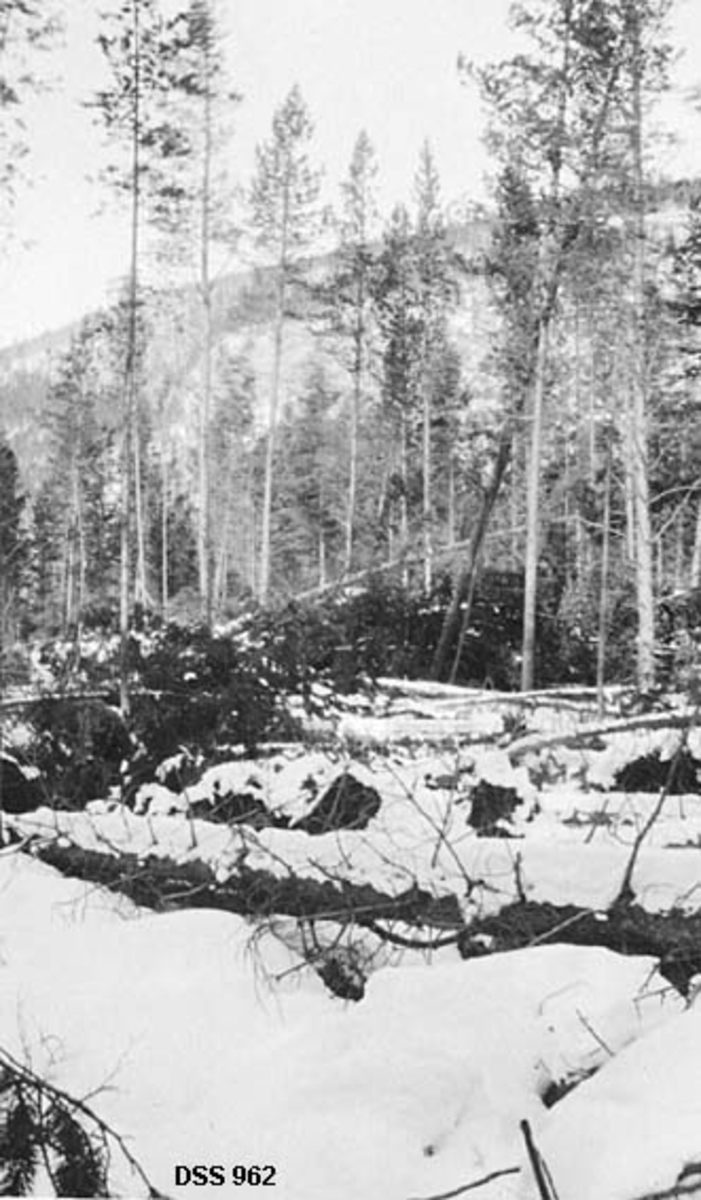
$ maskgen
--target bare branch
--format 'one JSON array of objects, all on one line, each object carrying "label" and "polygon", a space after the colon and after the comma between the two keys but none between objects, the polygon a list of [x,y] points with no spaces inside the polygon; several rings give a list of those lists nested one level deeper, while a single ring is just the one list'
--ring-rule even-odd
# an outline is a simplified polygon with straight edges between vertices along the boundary
[{"label": "bare branch", "polygon": [[464,1194],[469,1191],[477,1189],[499,1178],[520,1173],[521,1167],[512,1167],[495,1171],[474,1181],[447,1192],[436,1194],[426,1197],[413,1197],[409,1200],[453,1200],[453,1198]]}]

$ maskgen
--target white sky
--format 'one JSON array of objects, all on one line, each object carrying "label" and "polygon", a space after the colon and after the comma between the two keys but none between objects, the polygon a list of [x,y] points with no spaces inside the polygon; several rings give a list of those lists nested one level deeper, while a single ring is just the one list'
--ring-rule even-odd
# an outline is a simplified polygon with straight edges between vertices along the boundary
[{"label": "white sky", "polygon": [[[325,166],[329,199],[336,199],[338,180],[345,175],[355,137],[365,127],[376,147],[380,168],[380,193],[385,211],[397,200],[409,200],[420,142],[430,138],[441,174],[444,201],[450,204],[485,197],[483,178],[489,164],[481,144],[481,111],[475,92],[459,82],[455,63],[460,52],[479,61],[506,55],[513,45],[506,23],[508,0],[221,0],[221,9],[230,35],[229,46],[233,82],[245,96],[238,112],[231,157],[235,175],[245,184],[251,176],[254,145],[269,135],[271,116],[294,82],[299,82],[316,124],[314,147],[318,164]],[[100,81],[101,59],[93,41],[97,14],[105,0],[63,0],[67,26],[66,45],[45,60],[63,81],[33,104],[27,114],[34,188],[21,196],[17,216],[18,240],[0,265],[4,277],[0,297],[0,345],[69,322],[102,302],[126,267],[128,238],[125,222],[115,214],[111,197],[86,178],[99,161],[99,137],[80,103]],[[697,0],[674,0],[674,40],[685,52],[675,72],[680,87],[701,80],[701,3]],[[666,101],[667,122],[681,134],[683,145],[667,158],[666,167],[701,174],[701,119],[674,99]],[[94,214],[101,205],[113,210],[99,217]]]}]

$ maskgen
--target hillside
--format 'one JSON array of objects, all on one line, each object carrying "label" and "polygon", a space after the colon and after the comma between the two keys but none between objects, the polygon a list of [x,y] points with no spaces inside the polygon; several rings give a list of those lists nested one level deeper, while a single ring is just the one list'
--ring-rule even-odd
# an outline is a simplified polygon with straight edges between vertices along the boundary
[{"label": "hillside", "polygon": [[[33,492],[44,479],[47,463],[46,405],[49,385],[59,363],[81,325],[74,323],[0,350],[0,423],[17,455],[26,487]],[[216,350],[230,358],[246,360],[254,377],[255,424],[260,430],[266,423],[272,361],[271,349],[273,300],[272,275],[266,268],[230,273],[217,281],[214,300]],[[153,328],[147,399],[162,395],[164,381],[171,373],[179,380],[179,402],[174,405],[172,440],[185,446],[193,440],[197,426],[201,360],[198,336],[200,313],[195,286],[185,292],[159,292],[148,302]],[[461,302],[452,319],[452,333],[462,360],[466,385],[475,387],[478,367],[488,345],[488,334],[493,325],[483,262],[491,237],[491,221],[481,215],[467,223],[451,225],[450,238],[461,272]],[[331,387],[341,393],[348,388],[348,377],[328,339],[321,336],[309,313],[302,313],[286,330],[281,410],[293,401],[316,366],[322,369]],[[311,280],[321,280],[331,267],[333,257],[326,254],[310,261]],[[181,330],[174,338],[172,323],[174,309],[181,312]]]}]

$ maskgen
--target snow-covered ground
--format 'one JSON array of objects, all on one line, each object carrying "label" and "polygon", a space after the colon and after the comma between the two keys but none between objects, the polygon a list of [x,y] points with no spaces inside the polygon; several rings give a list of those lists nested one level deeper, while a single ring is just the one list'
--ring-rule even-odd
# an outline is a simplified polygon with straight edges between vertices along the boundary
[{"label": "snow-covered ground", "polygon": [[[31,850],[50,841],[81,846],[115,858],[127,850],[138,862],[165,856],[180,865],[206,863],[224,886],[245,867],[274,878],[367,886],[390,898],[416,885],[436,899],[454,897],[465,922],[523,898],[583,906],[602,916],[617,894],[636,838],[655,809],[657,793],[615,791],[616,772],[632,759],[655,753],[669,762],[679,742],[678,729],[628,729],[578,745],[543,743],[593,724],[592,712],[568,697],[518,706],[512,700],[438,689],[403,689],[388,702],[341,715],[332,744],[284,747],[257,761],[240,759],[213,767],[186,793],[176,796],[157,781],[141,790],[134,811],[101,799],[79,814],[42,810],[5,819],[5,827],[22,840],[0,850],[0,1049],[58,1087],[86,1102],[121,1136],[157,1188],[170,1196],[214,1196],[266,1186],[254,1173],[240,1186],[233,1168],[267,1167],[281,1200],[426,1200],[456,1195],[542,1200],[524,1143],[524,1120],[553,1181],[549,1200],[631,1200],[701,1181],[693,1166],[701,1161],[701,1009],[682,999],[658,972],[656,960],[592,947],[545,945],[463,961],[453,948],[431,955],[375,953],[365,996],[357,1005],[332,997],[305,960],[291,918],[256,923],[204,908],[155,915],[91,884],[64,878],[34,857]],[[701,909],[701,796],[669,796],[642,847],[633,882],[637,900],[650,911]],[[365,826],[311,835],[303,825],[334,781],[350,775],[382,801]],[[519,803],[497,831],[511,836],[481,836],[470,822],[471,794],[480,782],[512,790]],[[208,821],[206,806],[229,794],[253,797],[272,823],[233,825]],[[144,1186],[115,1151],[110,1178],[120,1196],[144,1195]],[[193,1166],[224,1170],[224,1183],[197,1184]],[[693,729],[688,749],[701,759],[701,739]]]},{"label": "snow-covered ground", "polygon": [[[587,1075],[632,1041],[661,1024],[672,1041],[700,1027],[681,1012],[683,1003],[656,973],[654,960],[619,956],[597,948],[543,947],[469,961],[389,967],[374,974],[363,1003],[349,1006],[329,997],[320,983],[274,936],[258,936],[237,916],[199,911],[153,916],[88,886],[62,878],[21,851],[5,852],[0,859],[0,1024],[3,1048],[55,1085],[88,1102],[124,1138],[158,1189],[175,1196],[218,1195],[214,1187],[175,1186],[175,1166],[253,1164],[275,1166],[278,1196],[291,1200],[398,1200],[437,1194],[488,1174],[524,1167],[519,1122],[528,1118],[539,1137],[560,1112],[549,1114],[541,1102],[549,1087]],[[113,1184],[124,1195],[138,1194],[140,1182],[115,1158]],[[489,1195],[517,1194],[518,1175],[496,1180]],[[595,1195],[562,1189],[561,1197]],[[681,1151],[687,1146],[679,1135],[672,1145]]]}]

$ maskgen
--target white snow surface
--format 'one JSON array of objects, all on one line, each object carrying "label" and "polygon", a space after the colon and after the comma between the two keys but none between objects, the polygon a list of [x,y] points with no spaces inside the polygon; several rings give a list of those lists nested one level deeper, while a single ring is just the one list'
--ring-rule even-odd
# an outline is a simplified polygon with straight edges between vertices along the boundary
[{"label": "white snow surface", "polygon": [[[696,1166],[696,1178],[687,1177],[687,1186],[695,1182],[698,1188],[701,1165],[701,1091],[698,1084],[701,1067],[701,1008],[698,1004],[620,1053],[537,1124],[537,1144],[548,1166],[559,1200],[630,1200],[671,1189],[681,1174]],[[519,1195],[530,1200],[539,1200],[531,1175],[523,1171]]]},{"label": "white snow surface", "polygon": [[[587,727],[593,716],[575,692],[519,704],[512,698],[430,687],[401,688],[392,681],[376,705],[346,700],[330,748],[283,747],[256,762],[240,756],[211,768],[180,796],[158,782],[142,787],[133,812],[106,798],[77,813],[44,810],[3,820],[28,846],[0,849],[0,1047],[53,1083],[87,1102],[123,1137],[156,1186],[169,1197],[230,1196],[233,1165],[274,1165],[278,1200],[422,1200],[455,1193],[495,1200],[540,1200],[519,1127],[527,1119],[560,1200],[633,1200],[669,1189],[701,1159],[701,1010],[684,1004],[647,957],[622,957],[602,949],[549,944],[462,962],[451,949],[429,958],[377,948],[370,934],[318,922],[317,937],[366,954],[371,973],[364,999],[355,1005],[332,998],[302,958],[304,934],[290,918],[257,927],[232,914],[197,909],[157,916],[99,888],[62,877],[30,856],[31,841],[63,840],[111,855],[166,856],[178,863],[205,861],[223,884],[244,864],[277,877],[369,884],[392,897],[417,884],[436,898],[456,897],[466,918],[497,911],[521,897],[605,911],[617,894],[636,839],[657,806],[657,794],[614,791],[617,774],[631,759],[654,753],[668,762],[679,742],[679,729],[624,729],[574,748],[542,740]],[[701,797],[669,795],[642,847],[633,878],[636,899],[650,911],[701,909]],[[312,836],[295,828],[343,771],[380,793],[382,806],[366,827]],[[479,836],[469,823],[471,789],[482,779],[520,798],[505,838]],[[193,802],[213,803],[228,793],[252,795],[289,828],[229,826],[191,817]],[[226,1187],[175,1186],[175,1164],[222,1165],[228,1174]],[[115,1151],[111,1182],[120,1196],[143,1196],[144,1186]],[[579,1084],[549,1110],[542,1103],[548,1086]],[[524,729],[525,754],[514,754],[514,728]],[[701,759],[701,731],[693,729],[688,748]]]},{"label": "white snow surface", "polygon": [[[701,1019],[678,1015],[682,1002],[657,976],[653,959],[617,956],[600,948],[540,947],[463,962],[404,965],[377,971],[362,1002],[352,1006],[330,998],[320,983],[280,942],[231,915],[198,910],[156,916],[59,875],[17,850],[0,855],[0,1047],[54,1084],[87,1101],[127,1142],[157,1187],[172,1196],[221,1195],[230,1188],[174,1186],[175,1164],[275,1164],[280,1200],[399,1200],[434,1195],[504,1168],[523,1166],[518,1122],[527,1117],[544,1135],[555,1129],[560,1107],[549,1117],[540,1100],[549,1083],[580,1078],[639,1037],[639,1043],[605,1070],[621,1067],[610,1091],[612,1111],[630,1101],[623,1062],[631,1062],[632,1082],[644,1077],[651,1121],[656,1097],[643,1064],[646,1045],[653,1072],[670,1068],[662,1037],[688,1027],[701,1039]],[[690,1150],[693,1124],[682,1111],[663,1148],[664,1167],[673,1174]],[[114,1155],[113,1184],[123,1196],[143,1195],[143,1186]],[[504,1197],[526,1182],[510,1175],[478,1194]],[[622,1198],[634,1193],[600,1188],[597,1192],[572,1191],[572,1197]],[[669,1085],[659,1097],[669,1125],[673,1094]],[[563,1120],[566,1126],[566,1109],[599,1080],[562,1102]],[[679,1053],[687,1046],[677,1033]]]}]

